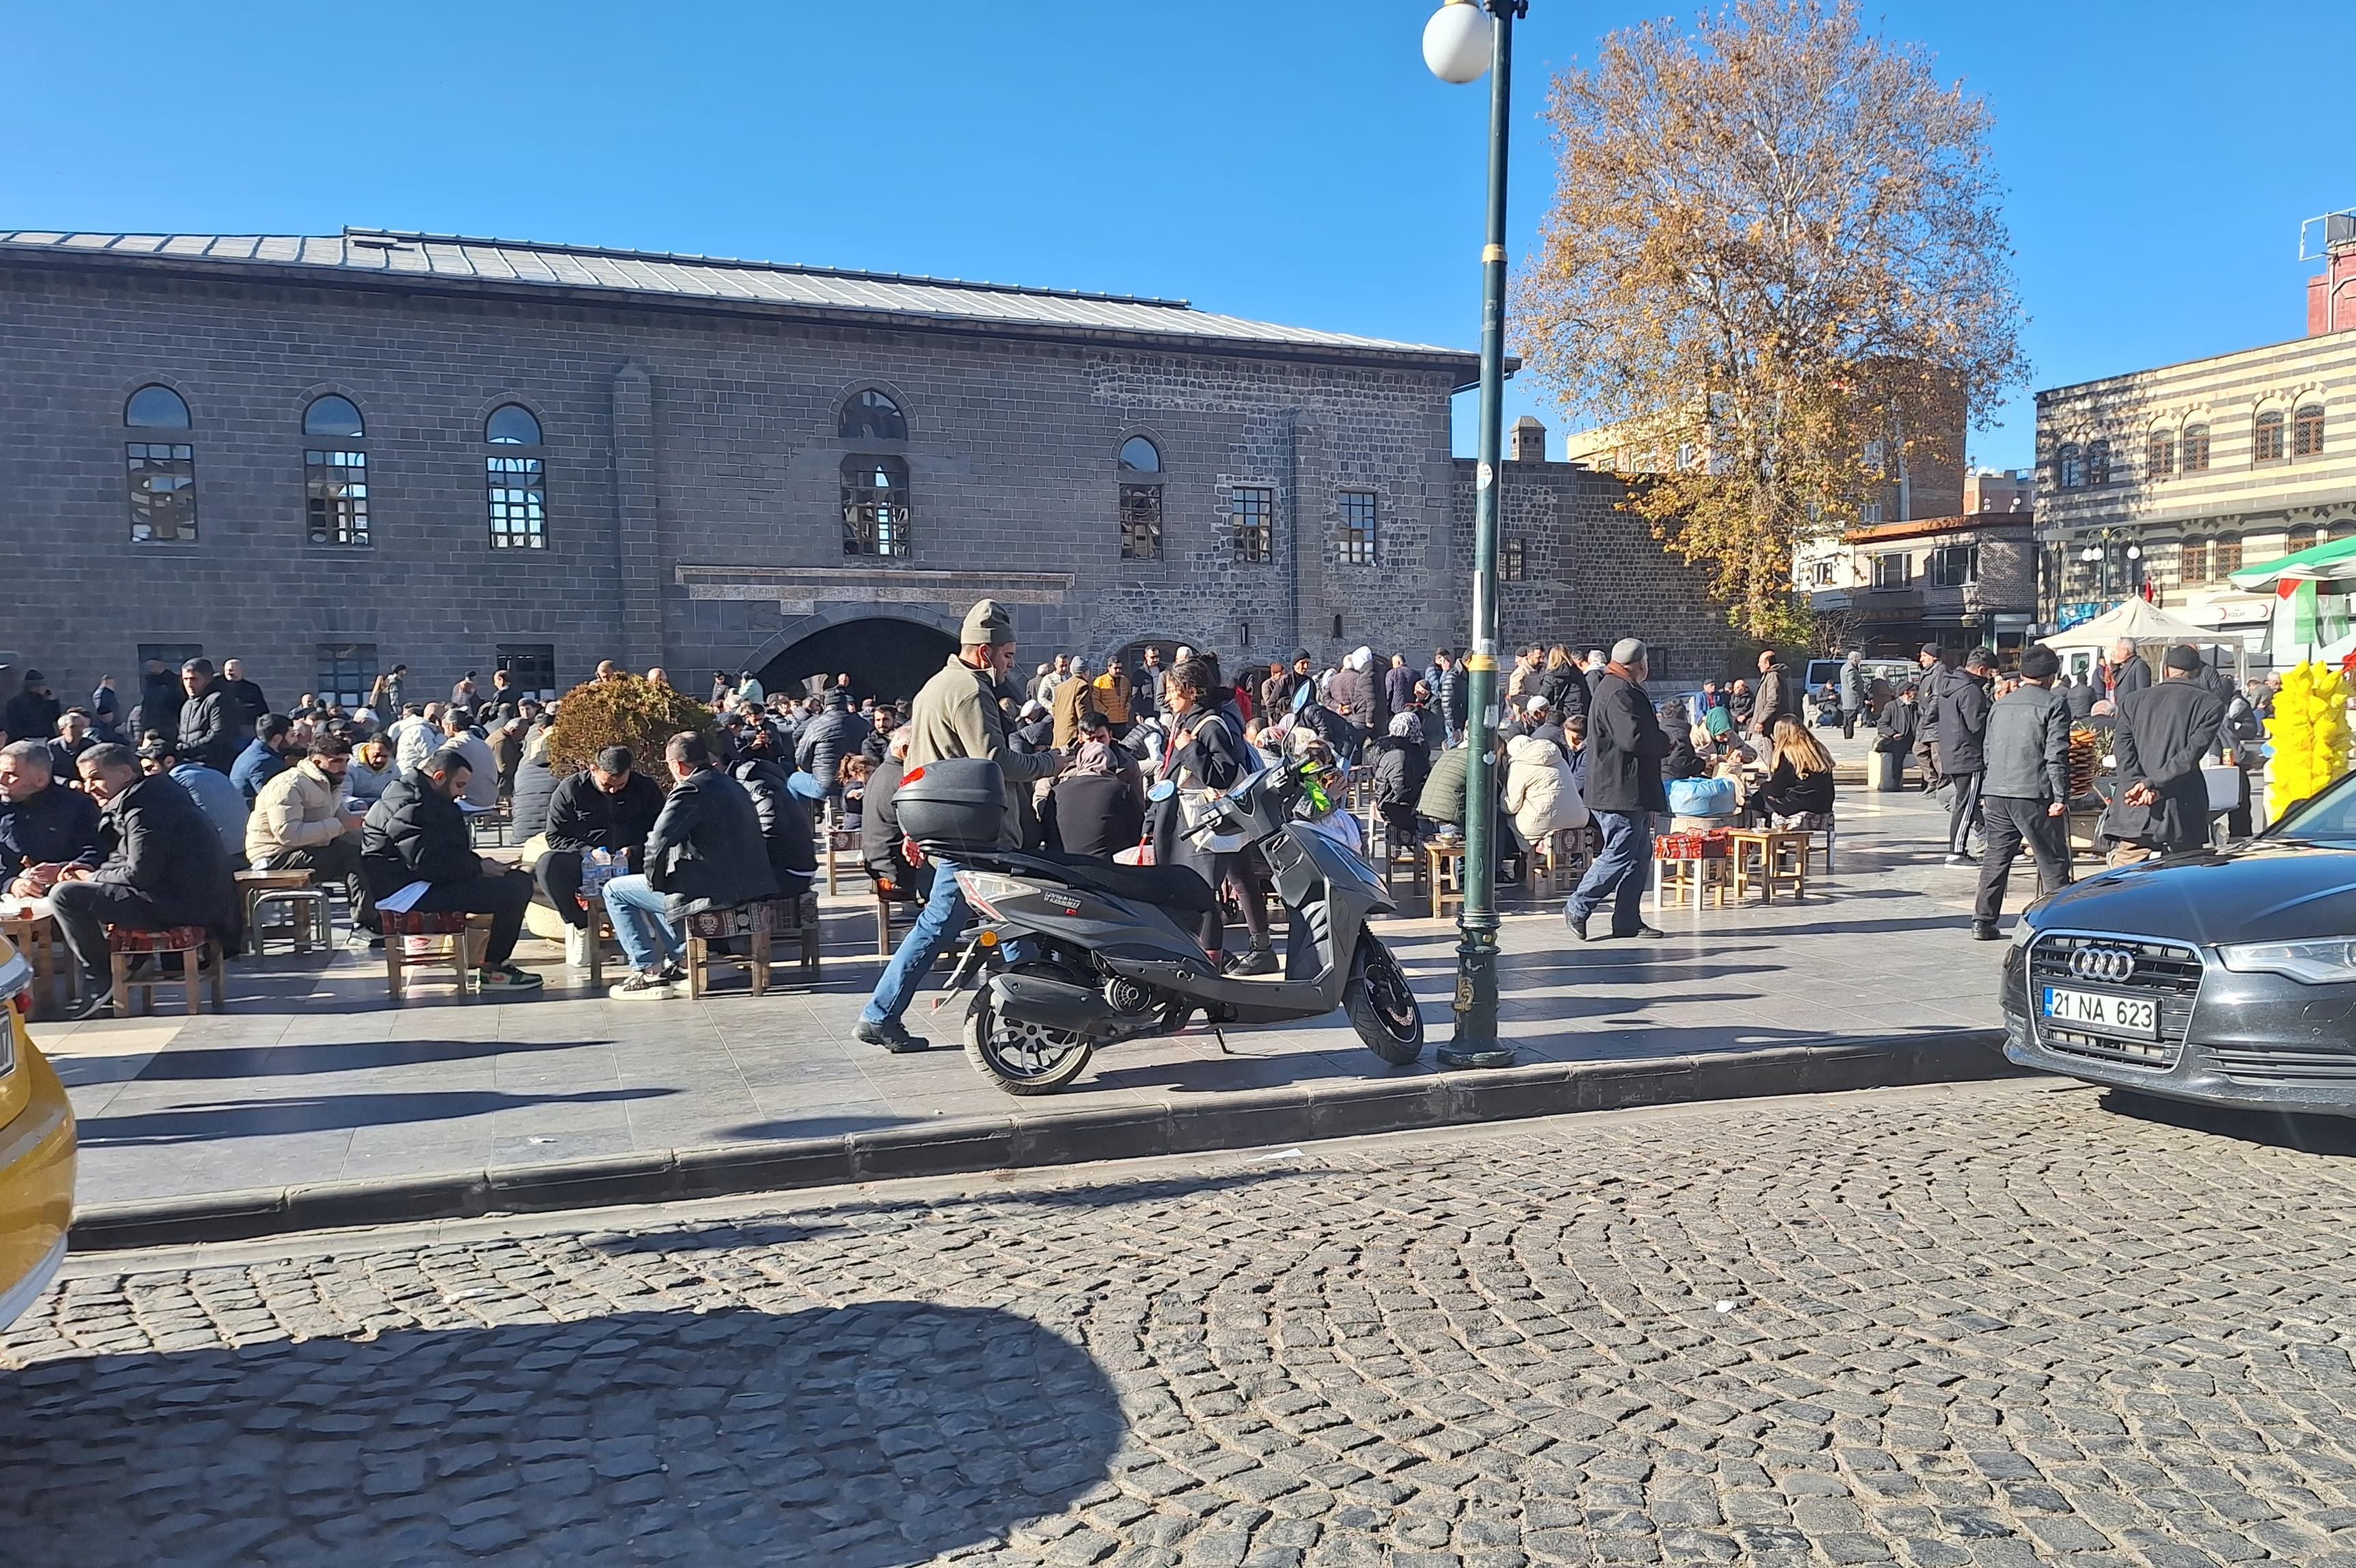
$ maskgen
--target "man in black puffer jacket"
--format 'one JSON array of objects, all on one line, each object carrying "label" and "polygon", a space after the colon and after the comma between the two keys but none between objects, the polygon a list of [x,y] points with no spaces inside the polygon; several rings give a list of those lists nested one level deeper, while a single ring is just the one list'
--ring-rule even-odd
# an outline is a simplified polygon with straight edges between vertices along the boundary
[{"label": "man in black puffer jacket", "polygon": [[869,730],[866,721],[850,709],[847,690],[835,687],[825,693],[825,711],[803,726],[795,750],[796,763],[825,787],[827,799],[839,805],[841,795],[840,766],[843,757],[859,754]]},{"label": "man in black puffer jacket", "polygon": [[782,897],[796,898],[810,890],[817,868],[809,800],[819,794],[810,775],[793,773],[777,759],[775,735],[765,726],[747,728],[742,739],[743,750],[731,770],[731,776],[744,785],[755,806],[772,871]]},{"label": "man in black puffer jacket", "polygon": [[534,877],[561,918],[575,929],[587,930],[588,917],[580,901],[584,856],[594,849],[627,853],[630,869],[643,869],[645,847],[663,804],[662,792],[654,780],[636,772],[628,748],[616,745],[603,750],[590,767],[559,781],[550,795],[544,829],[548,850],[534,866]]},{"label": "man in black puffer jacket", "polygon": [[363,826],[361,867],[378,907],[404,907],[396,896],[419,881],[429,885],[404,908],[412,912],[467,912],[491,915],[493,923],[478,976],[486,989],[523,991],[540,987],[541,977],[510,963],[534,886],[530,876],[476,854],[458,803],[473,773],[470,763],[457,751],[432,754],[423,765],[393,779],[369,811]]},{"label": "man in black puffer jacket", "polygon": [[177,724],[177,753],[183,761],[198,763],[227,775],[242,743],[237,732],[235,707],[216,677],[211,661],[199,657],[182,666],[182,679],[186,696]]},{"label": "man in black puffer jacket", "polygon": [[608,993],[616,1000],[658,1000],[682,994],[687,984],[678,964],[684,952],[684,921],[688,915],[734,908],[778,896],[757,809],[744,786],[719,769],[702,737],[684,731],[670,738],[665,757],[675,782],[647,845],[646,872],[616,878],[605,884],[605,897],[616,933],[633,971]]},{"label": "man in black puffer jacket", "polygon": [[59,931],[83,977],[82,998],[70,1016],[77,1020],[94,1019],[112,1010],[112,973],[105,927],[111,924],[135,930],[162,930],[179,925],[207,926],[228,955],[241,949],[241,908],[223,842],[189,794],[166,774],[143,775],[137,756],[126,746],[104,744],[86,749],[76,761],[89,794],[102,803],[96,848],[63,871],[48,895]]}]

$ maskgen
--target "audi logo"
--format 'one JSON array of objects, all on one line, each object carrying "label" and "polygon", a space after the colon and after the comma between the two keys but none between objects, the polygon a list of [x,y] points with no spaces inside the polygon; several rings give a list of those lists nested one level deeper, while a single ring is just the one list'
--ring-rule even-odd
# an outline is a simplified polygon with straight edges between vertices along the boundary
[{"label": "audi logo", "polygon": [[2136,957],[2130,951],[2112,947],[2087,947],[2075,950],[2069,955],[2068,965],[2071,975],[2080,979],[2117,984],[2126,982],[2132,977],[2136,967]]}]

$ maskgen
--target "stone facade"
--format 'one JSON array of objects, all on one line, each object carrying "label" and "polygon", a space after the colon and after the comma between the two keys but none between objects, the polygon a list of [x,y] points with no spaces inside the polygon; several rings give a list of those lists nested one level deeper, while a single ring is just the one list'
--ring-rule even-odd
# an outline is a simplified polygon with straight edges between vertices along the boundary
[{"label": "stone facade", "polygon": [[1859,647],[1869,656],[1912,658],[1926,642],[1959,651],[1984,645],[2008,663],[2027,644],[2034,619],[2038,577],[2034,514],[2027,511],[2006,511],[1864,527],[1805,543],[1798,550],[1794,581],[1809,594],[1811,608],[1837,630],[1840,644]]},{"label": "stone facade", "polygon": [[[811,634],[873,616],[944,633],[985,592],[1013,604],[1029,658],[1061,647],[1100,654],[1149,635],[1265,659],[1303,642],[1325,658],[1364,641],[1423,656],[1437,641],[1463,642],[1471,510],[1468,467],[1450,458],[1450,392],[1472,376],[1471,355],[1233,322],[1169,304],[651,258],[509,246],[453,277],[431,240],[259,240],[230,265],[210,240],[150,242],[139,251],[0,235],[0,330],[12,370],[0,390],[0,557],[16,610],[4,642],[37,661],[69,696],[112,671],[132,689],[143,645],[239,656],[273,699],[323,688],[322,648],[359,649],[373,668],[412,666],[412,691],[438,696],[464,670],[489,671],[503,649],[547,650],[560,688],[610,655],[700,690],[712,669],[761,668]],[[1578,640],[1707,618],[1685,574],[1609,507],[1612,481],[1558,464],[1514,464],[1506,510],[1547,575],[1506,593],[1508,635]],[[364,433],[326,444],[366,453],[368,544],[312,543],[305,525],[305,409],[329,391],[361,410]],[[542,426],[547,548],[490,548],[484,419],[508,402],[526,407]],[[888,560],[843,553],[843,459],[856,453],[905,463],[912,554]],[[155,436],[193,453],[196,539],[132,541],[125,447]],[[1137,434],[1161,450],[1162,559],[1122,559],[1117,453]],[[1239,560],[1229,512],[1238,485],[1272,493],[1271,560]],[[840,435],[845,402],[874,389],[904,411],[905,441]],[[177,390],[192,414],[187,431],[125,429],[126,400],[150,384]],[[1344,492],[1376,497],[1376,563],[1352,564],[1340,535]],[[611,277],[643,259],[712,292],[680,296]],[[834,291],[813,304],[719,296],[773,287]],[[415,263],[360,263],[410,246]],[[921,308],[861,301],[922,294]]]}]

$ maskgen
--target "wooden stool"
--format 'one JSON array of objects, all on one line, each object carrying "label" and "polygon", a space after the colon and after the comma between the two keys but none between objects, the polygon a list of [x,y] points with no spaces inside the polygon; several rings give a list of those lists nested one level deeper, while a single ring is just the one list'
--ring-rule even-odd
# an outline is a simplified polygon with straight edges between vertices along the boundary
[{"label": "wooden stool", "polygon": [[0,933],[25,956],[34,972],[34,994],[37,997],[46,982],[49,1001],[57,1002],[62,991],[69,998],[79,996],[80,979],[79,965],[58,963],[63,943],[53,915],[28,912],[17,917],[0,919]]},{"label": "wooden stool", "polygon": [[1429,840],[1424,844],[1425,873],[1430,890],[1430,919],[1443,919],[1446,905],[1451,901],[1462,902],[1462,873],[1464,853],[1464,842],[1462,838],[1452,841]]},{"label": "wooden stool", "polygon": [[1705,893],[1714,895],[1714,901],[1723,907],[1732,885],[1732,858],[1728,856],[1664,859],[1655,856],[1653,901],[1656,910],[1665,905],[1700,908]]},{"label": "wooden stool", "polygon": [[[114,1014],[119,1018],[129,1017],[128,994],[134,987],[141,991],[141,1013],[152,1014],[156,986],[183,985],[187,1012],[193,1017],[201,1011],[199,991],[209,967],[214,1011],[225,1013],[224,954],[208,928],[185,924],[162,930],[138,930],[119,926],[107,926]],[[180,955],[182,968],[180,976],[167,978],[162,972],[161,957],[172,954]],[[150,957],[152,965],[142,975],[134,977],[130,971],[134,957]]]},{"label": "wooden stool", "polygon": [[235,872],[234,876],[244,912],[246,928],[250,931],[256,926],[255,905],[258,899],[272,891],[310,889],[313,884],[313,872],[306,869],[287,869],[276,870],[246,869]]},{"label": "wooden stool", "polygon": [[894,909],[904,907],[909,911],[912,923],[921,905],[911,890],[901,887],[890,877],[880,875],[870,869],[868,873],[875,893],[875,918],[879,956],[890,957],[896,948],[892,936]]},{"label": "wooden stool", "polygon": [[[379,909],[391,998],[397,1004],[403,1000],[406,972],[418,966],[446,963],[451,966],[458,991],[463,997],[479,994],[479,955],[487,950],[493,916],[456,912],[396,912]],[[406,951],[409,938],[428,939],[429,952],[412,955]]]},{"label": "wooden stool", "polygon": [[838,856],[846,850],[856,859],[862,849],[862,832],[853,828],[831,827],[827,830],[825,859],[825,871],[827,892],[830,897],[838,892]]},{"label": "wooden stool", "polygon": [[575,894],[576,904],[587,916],[585,944],[589,989],[592,995],[603,994],[603,943],[615,935],[610,912],[602,897]]},{"label": "wooden stool", "polygon": [[[1734,891],[1738,900],[1755,878],[1766,901],[1772,902],[1778,886],[1788,886],[1795,898],[1804,896],[1811,835],[1804,830],[1732,829]],[[1751,856],[1755,849],[1760,863],[1754,874],[1751,868]]]},{"label": "wooden stool", "polygon": [[819,899],[815,891],[771,901],[765,906],[769,912],[769,930],[773,946],[789,943],[795,944],[805,979],[815,981],[820,964],[820,924]]},{"label": "wooden stool", "polygon": [[[744,966],[748,972],[752,996],[765,996],[769,976],[771,932],[767,902],[762,901],[731,909],[693,913],[686,917],[686,966],[691,999],[704,996],[709,970],[721,965]],[[712,952],[712,944],[730,939],[742,940],[748,950],[742,955]]]}]

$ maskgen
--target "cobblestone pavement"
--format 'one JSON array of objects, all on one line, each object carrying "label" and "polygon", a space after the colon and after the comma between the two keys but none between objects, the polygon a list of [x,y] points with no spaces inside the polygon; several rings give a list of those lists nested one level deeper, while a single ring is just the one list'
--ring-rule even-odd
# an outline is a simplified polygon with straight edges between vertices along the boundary
[{"label": "cobblestone pavement", "polygon": [[64,1286],[0,1340],[0,1540],[9,1563],[308,1563],[1216,1564],[1501,1568],[1526,1563],[2356,1564],[2356,1388],[2347,1222],[2356,1166],[2322,1153],[2039,1081],[1592,1116],[1246,1155],[718,1204],[74,1260]]}]

